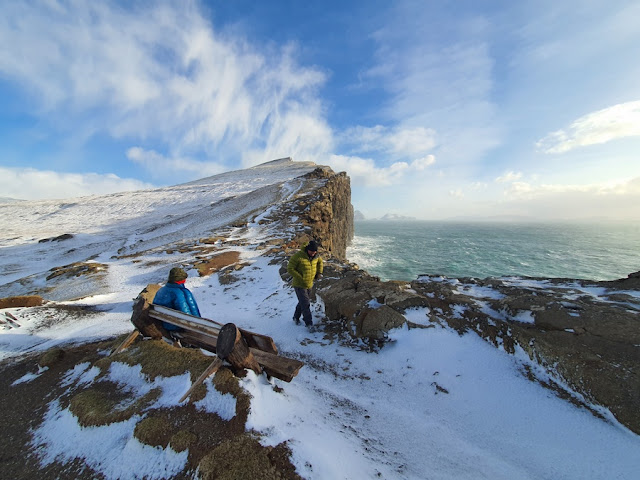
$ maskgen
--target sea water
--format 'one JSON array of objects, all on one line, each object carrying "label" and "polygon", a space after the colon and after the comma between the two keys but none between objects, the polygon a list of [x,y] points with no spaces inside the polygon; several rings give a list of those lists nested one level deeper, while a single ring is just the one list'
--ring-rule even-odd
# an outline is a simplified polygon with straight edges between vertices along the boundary
[{"label": "sea water", "polygon": [[509,276],[603,280],[626,278],[629,273],[640,271],[640,225],[625,224],[497,223],[465,223],[422,221],[385,221],[370,220],[355,222],[355,236],[347,251],[347,259],[383,280],[398,280],[411,281],[421,274],[479,278]]}]

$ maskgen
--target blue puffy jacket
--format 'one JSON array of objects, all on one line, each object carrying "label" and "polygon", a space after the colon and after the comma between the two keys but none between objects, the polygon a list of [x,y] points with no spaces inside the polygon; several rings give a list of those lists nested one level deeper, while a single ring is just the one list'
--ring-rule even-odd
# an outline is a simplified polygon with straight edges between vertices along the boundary
[{"label": "blue puffy jacket", "polygon": [[[167,283],[164,287],[160,288],[156,294],[153,303],[159,305],[174,309],[195,316],[200,316],[199,308],[192,294],[183,284]],[[163,322],[168,331],[178,328]]]}]

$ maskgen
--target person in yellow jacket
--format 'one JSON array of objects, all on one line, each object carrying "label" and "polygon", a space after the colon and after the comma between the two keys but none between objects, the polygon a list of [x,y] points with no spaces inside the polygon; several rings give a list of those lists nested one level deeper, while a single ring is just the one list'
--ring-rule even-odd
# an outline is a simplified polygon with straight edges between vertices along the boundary
[{"label": "person in yellow jacket", "polygon": [[313,281],[321,276],[323,271],[323,263],[322,259],[317,253],[318,247],[316,242],[312,240],[308,244],[304,246],[290,258],[287,268],[288,273],[292,276],[292,284],[298,300],[293,318],[295,324],[300,324],[300,318],[302,315],[305,325],[309,327],[313,325],[310,307],[310,296],[313,285]]}]

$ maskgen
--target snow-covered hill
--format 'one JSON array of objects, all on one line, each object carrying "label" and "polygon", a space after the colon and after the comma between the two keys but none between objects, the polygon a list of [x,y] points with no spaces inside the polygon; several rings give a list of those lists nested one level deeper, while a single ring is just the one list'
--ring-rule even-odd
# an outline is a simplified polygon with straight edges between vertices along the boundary
[{"label": "snow-covered hill", "polygon": [[[313,307],[318,331],[311,332],[291,321],[296,296],[280,275],[276,238],[293,239],[298,218],[285,207],[323,182],[300,176],[313,171],[317,165],[283,159],[249,169],[163,189],[54,201],[0,204],[0,270],[2,274],[0,297],[38,293],[62,306],[89,308],[89,315],[50,318],[48,306],[7,309],[22,326],[0,330],[0,354],[5,361],[55,346],[93,341],[129,332],[132,300],[147,284],[163,282],[170,267],[183,264],[190,272],[187,284],[197,299],[203,316],[272,336],[282,353],[306,362],[291,384],[249,373],[240,383],[253,396],[247,426],[261,432],[264,446],[288,442],[296,472],[304,478],[321,479],[401,478],[414,479],[633,479],[640,470],[640,438],[615,421],[605,410],[600,419],[526,378],[524,370],[538,368],[527,360],[494,348],[474,334],[463,335],[435,323],[421,329],[398,328],[390,333],[390,341],[376,353],[343,344],[323,324],[323,305],[320,299]],[[126,421],[98,427],[81,427],[69,410],[47,398],[48,412],[33,431],[31,446],[42,464],[81,462],[107,478],[170,478],[184,471],[188,454],[142,444],[134,437],[135,421]],[[120,363],[110,371],[109,380],[137,393],[158,387],[163,392],[155,403],[172,409],[189,385],[189,376],[151,380],[138,370]],[[227,251],[238,252],[240,258],[231,275],[220,272],[199,277],[196,262]],[[64,377],[68,385],[87,385],[97,381],[95,367],[84,363]],[[209,391],[207,409],[226,419],[233,416],[232,400]],[[47,374],[34,367],[32,373],[11,380],[14,390]],[[424,311],[412,308],[404,314],[415,324],[425,323]],[[56,267],[66,267],[60,275],[52,276]],[[81,274],[95,265],[91,275]]]}]

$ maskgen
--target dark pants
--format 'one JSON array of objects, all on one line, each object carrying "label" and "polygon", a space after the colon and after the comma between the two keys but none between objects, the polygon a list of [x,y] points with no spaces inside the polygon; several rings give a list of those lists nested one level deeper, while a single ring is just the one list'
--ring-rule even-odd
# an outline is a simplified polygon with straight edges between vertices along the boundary
[{"label": "dark pants", "polygon": [[310,301],[311,289],[307,289],[296,287],[294,287],[294,290],[298,299],[298,303],[295,310],[294,318],[299,321],[301,314],[305,324],[308,326],[312,325],[312,315],[310,309]]}]

